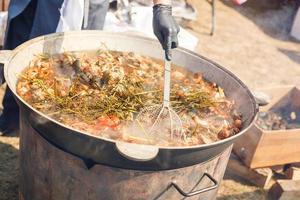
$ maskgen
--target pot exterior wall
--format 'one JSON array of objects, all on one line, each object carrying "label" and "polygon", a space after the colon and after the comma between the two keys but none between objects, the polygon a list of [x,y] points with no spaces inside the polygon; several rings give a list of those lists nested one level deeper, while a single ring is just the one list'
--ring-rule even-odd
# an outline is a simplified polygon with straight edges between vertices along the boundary
[{"label": "pot exterior wall", "polygon": [[[179,194],[175,188],[171,186],[171,182],[175,181],[184,191],[189,192],[210,186],[213,183],[206,177],[200,180],[204,173],[208,173],[219,182],[222,180],[232,147],[228,148],[218,156],[206,162],[188,167],[171,170],[159,171],[140,171],[115,168],[97,164],[89,168],[82,159],[65,152],[54,146],[48,142],[33,129],[28,121],[21,112],[20,139],[20,200],[81,200],[85,199],[94,200],[112,200],[116,199],[120,200],[161,199],[181,199],[184,197]],[[189,198],[187,199],[215,199],[218,188]]]}]

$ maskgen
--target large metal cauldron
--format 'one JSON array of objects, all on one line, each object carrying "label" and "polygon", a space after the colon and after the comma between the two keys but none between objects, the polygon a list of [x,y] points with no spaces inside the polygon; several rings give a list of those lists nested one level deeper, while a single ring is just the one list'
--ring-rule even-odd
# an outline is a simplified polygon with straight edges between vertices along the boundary
[{"label": "large metal cauldron", "polygon": [[96,163],[127,169],[152,170],[159,170],[174,169],[191,165],[206,161],[213,158],[234,142],[235,139],[243,134],[254,121],[258,108],[252,95],[244,84],[236,77],[231,73],[217,64],[201,56],[182,48],[179,48],[173,51],[173,62],[178,65],[195,72],[198,71],[202,73],[207,80],[215,82],[223,88],[227,96],[235,100],[237,106],[237,110],[243,114],[243,129],[239,134],[221,141],[216,142],[212,144],[184,147],[163,147],[148,145],[140,145],[127,143],[96,137],[87,133],[81,132],[59,123],[34,109],[16,94],[16,83],[19,75],[34,57],[34,55],[42,53],[55,54],[70,51],[97,50],[103,42],[109,49],[128,52],[129,51],[138,53],[156,58],[161,59],[163,55],[160,45],[157,41],[130,34],[125,34],[95,31],[81,31],[79,32],[73,32],[53,34],[36,38],[21,45],[12,51],[2,51],[0,60],[5,64],[4,73],[8,86],[13,92],[20,106],[33,127],[44,137],[50,142],[56,146],[68,152],[81,157],[86,160]]}]

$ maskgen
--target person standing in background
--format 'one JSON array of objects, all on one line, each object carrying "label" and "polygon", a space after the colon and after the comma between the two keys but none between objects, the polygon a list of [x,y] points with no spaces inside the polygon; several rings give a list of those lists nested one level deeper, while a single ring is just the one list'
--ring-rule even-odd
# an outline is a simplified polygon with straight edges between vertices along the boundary
[{"label": "person standing in background", "polygon": [[[58,32],[60,32],[87,29],[88,30],[100,30],[103,28],[106,14],[109,6],[109,0],[11,0],[8,10],[8,18],[7,27],[4,44],[4,49],[11,50],[30,39],[43,35]],[[179,27],[172,15],[171,0],[153,0],[153,31],[165,51],[165,56],[170,61],[171,57],[170,49],[178,47],[178,41],[177,36],[179,31]],[[7,134],[17,129],[19,124],[19,109],[17,104],[13,97],[12,93],[7,87],[3,101],[3,109],[0,115],[0,135]],[[0,82],[4,83],[4,77]]]}]

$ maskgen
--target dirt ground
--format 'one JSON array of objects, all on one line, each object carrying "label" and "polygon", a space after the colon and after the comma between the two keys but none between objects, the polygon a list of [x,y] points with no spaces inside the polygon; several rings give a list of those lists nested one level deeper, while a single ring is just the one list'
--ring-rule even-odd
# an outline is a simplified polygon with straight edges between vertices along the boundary
[{"label": "dirt ground", "polygon": [[18,196],[18,156],[19,142],[19,138],[15,135],[7,137],[0,136],[0,200],[16,200]]},{"label": "dirt ground", "polygon": [[[210,36],[210,7],[208,1],[189,0],[197,9],[199,14],[198,21],[186,24],[200,40],[199,44],[197,48],[197,52],[217,62],[232,71],[246,83],[250,87],[254,89],[277,85],[283,85],[293,84],[297,85],[300,79],[300,43],[292,39],[288,34],[291,27],[293,17],[296,11],[293,1],[288,1],[287,5],[276,6],[267,4],[263,7],[259,7],[259,3],[245,4],[241,6],[232,5],[229,1],[217,1],[217,21],[216,32],[214,36]],[[12,200],[17,199],[18,181],[18,156],[19,140],[17,135],[0,136],[0,200]],[[237,200],[241,199],[254,200],[266,199],[266,192],[250,184],[232,176],[227,173],[224,180],[221,184],[218,197],[219,200]]]},{"label": "dirt ground", "polygon": [[278,8],[274,8],[275,6],[270,4],[271,9],[266,6],[260,7],[259,0],[249,0],[249,2],[258,2],[255,6],[246,4],[239,6],[230,4],[231,1],[216,1],[217,13],[216,34],[212,37],[209,35],[210,31],[210,5],[205,1],[191,0],[192,4],[197,7],[199,14],[198,21],[188,24],[200,41],[197,50],[199,53],[215,61],[229,69],[245,82],[249,87],[254,88],[265,87],[284,84],[298,84],[300,79],[300,42],[297,43],[288,35],[292,25],[293,18],[296,12],[294,1],[288,1],[287,5],[278,6]]}]

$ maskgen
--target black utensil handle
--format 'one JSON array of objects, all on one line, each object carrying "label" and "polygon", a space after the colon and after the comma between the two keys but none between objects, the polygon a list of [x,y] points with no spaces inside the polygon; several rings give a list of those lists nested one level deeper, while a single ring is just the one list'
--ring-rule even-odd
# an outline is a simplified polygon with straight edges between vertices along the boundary
[{"label": "black utensil handle", "polygon": [[218,187],[218,183],[216,179],[213,178],[210,174],[206,173],[204,173],[200,180],[201,180],[205,177],[204,176],[208,177],[213,184],[212,186],[209,186],[205,188],[202,188],[202,189],[190,192],[185,192],[174,182],[171,183],[171,186],[174,186],[177,191],[183,196],[185,197],[189,197],[203,193],[217,188]]}]

